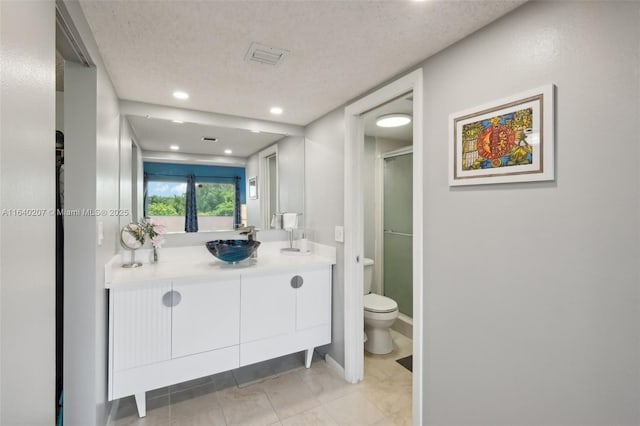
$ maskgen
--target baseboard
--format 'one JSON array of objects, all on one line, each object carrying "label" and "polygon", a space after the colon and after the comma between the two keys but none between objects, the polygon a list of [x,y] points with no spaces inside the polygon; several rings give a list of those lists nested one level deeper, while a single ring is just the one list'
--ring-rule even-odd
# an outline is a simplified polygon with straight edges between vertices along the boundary
[{"label": "baseboard", "polygon": [[325,361],[328,367],[337,372],[340,376],[344,378],[345,377],[345,373],[344,368],[327,353],[325,356]]},{"label": "baseboard", "polygon": [[401,334],[410,339],[413,339],[413,323],[412,318],[400,313],[398,318],[391,327],[391,329],[396,331]]}]

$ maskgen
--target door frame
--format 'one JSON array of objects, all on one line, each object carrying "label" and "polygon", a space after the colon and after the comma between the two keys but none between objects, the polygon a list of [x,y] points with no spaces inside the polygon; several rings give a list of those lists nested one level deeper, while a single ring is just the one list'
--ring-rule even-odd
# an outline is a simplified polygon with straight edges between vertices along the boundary
[{"label": "door frame", "polygon": [[345,156],[344,171],[345,183],[344,206],[344,236],[345,240],[344,255],[344,304],[345,378],[348,382],[357,383],[364,378],[363,307],[363,267],[361,261],[364,257],[364,224],[362,164],[364,153],[364,127],[361,115],[374,108],[408,92],[413,92],[413,270],[413,396],[413,425],[421,425],[423,421],[423,378],[422,374],[423,356],[423,335],[422,331],[423,317],[423,293],[422,289],[424,272],[423,245],[423,212],[424,208],[422,189],[424,161],[423,147],[423,73],[421,68],[403,76],[353,103],[345,107]]}]

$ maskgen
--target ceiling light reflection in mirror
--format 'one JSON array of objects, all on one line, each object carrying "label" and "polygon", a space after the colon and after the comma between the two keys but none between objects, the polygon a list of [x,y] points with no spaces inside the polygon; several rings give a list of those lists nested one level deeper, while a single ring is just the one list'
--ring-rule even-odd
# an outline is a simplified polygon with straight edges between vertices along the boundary
[{"label": "ceiling light reflection in mirror", "polygon": [[[181,153],[186,154],[221,156],[228,156],[224,149],[232,149],[235,157],[246,158],[283,138],[286,135],[261,131],[257,133],[250,130],[185,122],[177,125],[175,121],[134,115],[128,115],[127,118],[135,134],[141,149],[146,152],[168,152],[167,146],[179,145]],[[216,143],[212,143],[211,139],[217,139]]]}]

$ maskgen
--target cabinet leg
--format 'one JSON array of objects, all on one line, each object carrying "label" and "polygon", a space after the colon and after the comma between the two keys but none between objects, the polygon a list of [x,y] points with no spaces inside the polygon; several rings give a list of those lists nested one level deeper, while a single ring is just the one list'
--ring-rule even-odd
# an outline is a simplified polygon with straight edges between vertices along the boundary
[{"label": "cabinet leg", "polygon": [[141,392],[143,393],[137,393],[134,395],[139,417],[141,418],[146,416],[146,401],[145,392]]},{"label": "cabinet leg", "polygon": [[314,348],[310,348],[305,351],[305,364],[306,368],[310,368],[313,356]]}]

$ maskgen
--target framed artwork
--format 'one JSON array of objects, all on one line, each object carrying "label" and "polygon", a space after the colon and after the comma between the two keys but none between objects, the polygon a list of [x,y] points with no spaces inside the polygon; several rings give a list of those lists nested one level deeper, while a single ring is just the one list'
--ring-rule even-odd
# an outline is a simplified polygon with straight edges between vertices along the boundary
[{"label": "framed artwork", "polygon": [[248,180],[249,186],[249,198],[254,200],[258,198],[257,191],[257,179],[254,175],[254,177],[250,177]]},{"label": "framed artwork", "polygon": [[449,186],[521,182],[555,180],[554,167],[554,85],[551,84],[453,114],[449,118],[450,131],[449,146]]}]

